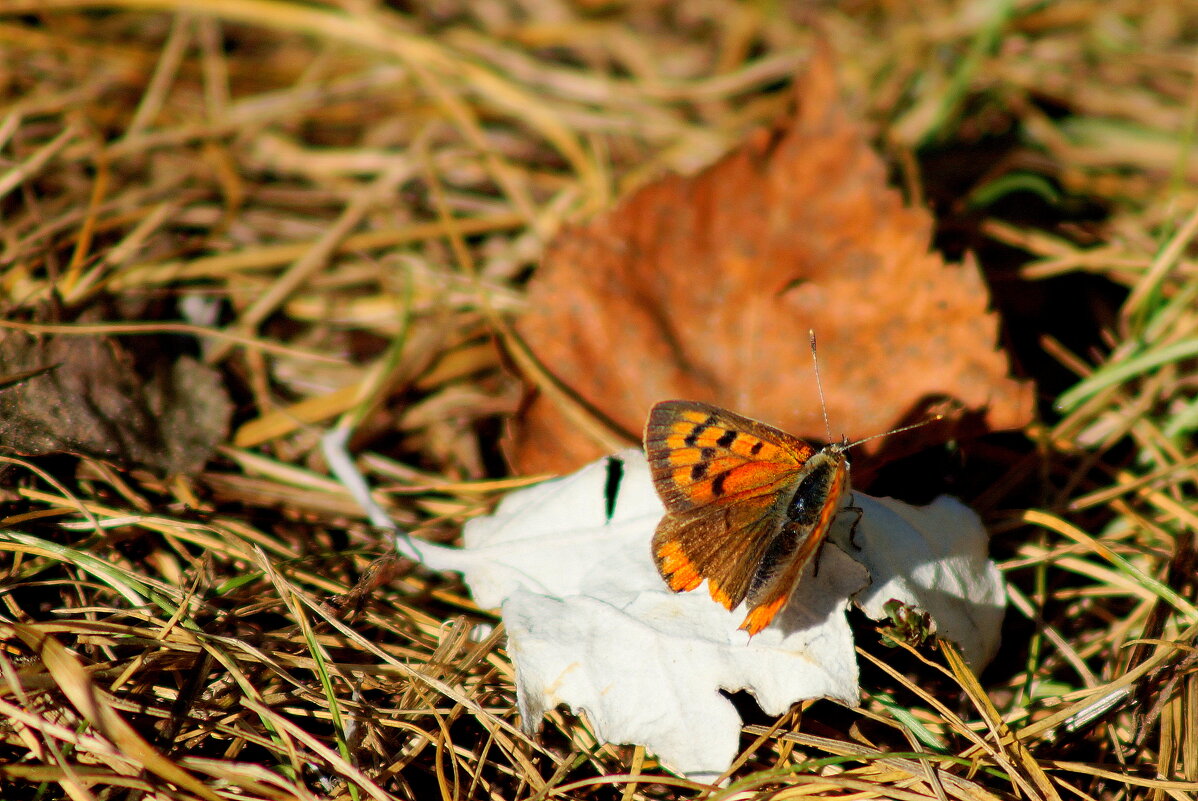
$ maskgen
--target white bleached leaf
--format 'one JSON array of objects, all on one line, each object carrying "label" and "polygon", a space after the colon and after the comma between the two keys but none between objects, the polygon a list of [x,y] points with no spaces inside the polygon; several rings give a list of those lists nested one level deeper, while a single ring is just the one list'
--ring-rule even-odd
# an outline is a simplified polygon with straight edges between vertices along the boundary
[{"label": "white bleached leaf", "polygon": [[954,498],[942,496],[926,506],[916,507],[888,498],[874,498],[858,495],[865,513],[854,540],[859,549],[850,548],[850,554],[867,566],[873,583],[855,598],[867,615],[879,620],[887,617],[882,605],[892,598],[929,612],[939,635],[958,643],[966,657],[979,671],[996,653],[1006,601],[1005,586],[998,568],[988,556],[988,537],[977,514]]},{"label": "white bleached leaf", "polygon": [[[724,610],[703,589],[673,594],[658,574],[650,554],[650,540],[664,509],[653,488],[643,453],[628,451],[591,464],[575,474],[508,495],[491,516],[469,521],[464,532],[465,548],[460,555],[438,554],[438,568],[460,569],[481,607],[501,607],[517,677],[518,702],[526,727],[535,729],[545,712],[561,704],[586,713],[598,736],[606,741],[643,744],[671,768],[696,778],[711,779],[723,772],[736,756],[741,723],[733,705],[720,691],[748,690],[768,714],[780,714],[797,701],[824,697],[855,706],[859,693],[854,643],[845,612],[855,594],[870,615],[891,597],[929,609],[941,630],[976,658],[993,650],[993,639],[980,644],[969,639],[987,618],[960,610],[948,596],[986,587],[986,605],[993,606],[1002,588],[995,569],[985,557],[985,534],[973,513],[952,500],[919,509],[854,493],[854,503],[864,510],[850,546],[847,539],[854,514],[839,516],[831,540],[844,543],[857,562],[831,541],[808,567],[789,603],[768,628],[752,638],[738,629],[746,609]],[[877,588],[869,588],[868,565],[874,572]],[[997,621],[981,634],[994,638]],[[984,580],[964,573],[976,569],[986,575]],[[973,628],[954,622],[958,617],[974,622]]]}]

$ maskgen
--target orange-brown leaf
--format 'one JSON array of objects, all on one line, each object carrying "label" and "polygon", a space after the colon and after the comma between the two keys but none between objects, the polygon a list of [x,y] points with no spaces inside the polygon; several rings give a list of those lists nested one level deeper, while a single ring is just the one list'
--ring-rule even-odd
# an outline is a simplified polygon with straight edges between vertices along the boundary
[{"label": "orange-brown leaf", "polygon": [[[997,349],[998,321],[976,263],[948,264],[930,249],[932,219],[925,209],[908,207],[887,183],[884,162],[870,149],[860,123],[843,111],[829,56],[817,56],[799,83],[795,115],[773,131],[760,131],[717,163],[691,178],[671,174],[635,193],[607,215],[557,236],[529,288],[529,309],[516,328],[542,364],[585,401],[629,432],[640,432],[649,406],[665,398],[695,399],[726,407],[805,437],[824,439],[824,424],[811,367],[807,330],[816,330],[828,412],[834,431],[857,437],[884,432],[932,396],[956,397],[969,409],[984,409],[991,428],[1017,427],[1027,421],[1032,406],[1029,386],[1011,379],[1006,355]],[[536,396],[515,422],[506,449],[515,467],[524,472],[559,472],[603,454],[546,396]]]}]

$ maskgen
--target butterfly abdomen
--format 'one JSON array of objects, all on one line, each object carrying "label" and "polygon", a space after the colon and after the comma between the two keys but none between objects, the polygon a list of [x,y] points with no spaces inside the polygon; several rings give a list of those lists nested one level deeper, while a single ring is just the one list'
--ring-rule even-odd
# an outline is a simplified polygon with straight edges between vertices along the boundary
[{"label": "butterfly abdomen", "polygon": [[747,597],[753,610],[742,626],[752,634],[760,630],[784,604],[799,576],[826,538],[831,523],[840,508],[840,499],[848,483],[848,463],[841,446],[830,445],[808,460],[786,507],[785,520],[766,546],[749,584]]}]

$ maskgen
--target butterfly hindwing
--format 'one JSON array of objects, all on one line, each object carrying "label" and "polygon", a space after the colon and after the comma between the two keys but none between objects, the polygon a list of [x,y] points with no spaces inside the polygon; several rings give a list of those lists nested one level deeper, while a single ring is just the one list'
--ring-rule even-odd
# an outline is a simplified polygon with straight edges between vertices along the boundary
[{"label": "butterfly hindwing", "polygon": [[[653,555],[659,571],[675,592],[694,589],[706,578],[712,598],[731,611],[747,597],[754,574],[753,565],[764,553],[766,545],[781,525],[770,496],[761,495],[738,506],[707,506],[665,515],[658,525],[653,541]],[[740,516],[740,522],[732,520],[732,516]]]}]

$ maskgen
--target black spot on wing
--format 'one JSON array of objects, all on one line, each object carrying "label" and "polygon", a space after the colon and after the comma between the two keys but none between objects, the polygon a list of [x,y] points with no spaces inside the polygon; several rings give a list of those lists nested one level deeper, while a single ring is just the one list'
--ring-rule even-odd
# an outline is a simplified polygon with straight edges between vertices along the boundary
[{"label": "black spot on wing", "polygon": [[709,415],[703,423],[697,424],[685,438],[683,443],[688,447],[692,447],[696,445],[698,440],[707,429],[715,425],[718,421],[718,417],[714,415]]},{"label": "black spot on wing", "polygon": [[738,432],[732,430],[728,430],[716,440],[716,444],[720,447],[726,449],[730,449],[739,435]]}]

